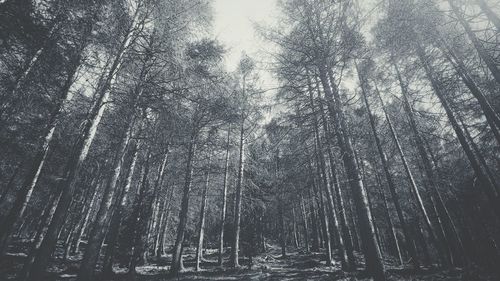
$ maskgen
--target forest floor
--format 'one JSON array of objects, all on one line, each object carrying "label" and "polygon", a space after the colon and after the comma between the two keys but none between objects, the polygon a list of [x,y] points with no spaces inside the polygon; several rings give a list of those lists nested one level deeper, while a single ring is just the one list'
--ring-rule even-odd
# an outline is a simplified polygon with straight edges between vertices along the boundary
[{"label": "forest floor", "polygon": [[[240,262],[242,266],[236,269],[223,268],[218,266],[216,262],[217,258],[216,251],[212,250],[207,251],[201,264],[202,271],[194,271],[194,252],[187,249],[184,260],[185,272],[173,277],[169,272],[169,257],[164,257],[158,260],[137,268],[137,273],[133,281],[151,281],[174,280],[183,281],[206,280],[220,280],[227,281],[231,280],[252,281],[263,280],[267,281],[276,280],[298,281],[303,280],[314,280],[365,281],[372,280],[365,275],[362,266],[351,272],[343,272],[338,262],[331,266],[326,266],[324,254],[319,253],[289,252],[285,258],[281,257],[280,249],[276,247],[269,247],[269,251],[253,258],[251,268],[248,257],[243,257]],[[417,272],[388,265],[387,268],[389,279],[394,281],[399,280],[429,281],[434,280],[448,281],[457,280],[465,281],[486,280],[497,280],[476,269],[472,272],[457,268],[449,270],[427,268]],[[39,281],[75,281],[80,257],[73,257],[66,262],[55,263],[49,269],[50,274]],[[23,261],[27,256],[23,253],[11,253],[0,263],[0,280],[15,280],[15,272],[20,270]],[[96,278],[96,280],[109,281],[130,281],[130,277],[123,268],[115,268],[116,275],[111,278]],[[363,264],[360,259],[357,264]]]}]

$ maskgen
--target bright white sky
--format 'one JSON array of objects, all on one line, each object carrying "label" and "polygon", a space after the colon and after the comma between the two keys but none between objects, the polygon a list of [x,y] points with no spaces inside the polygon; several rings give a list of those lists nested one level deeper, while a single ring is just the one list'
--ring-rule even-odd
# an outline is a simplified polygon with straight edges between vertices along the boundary
[{"label": "bright white sky", "polygon": [[[259,64],[258,66],[263,66],[259,62],[265,61],[265,49],[272,45],[261,38],[260,39],[253,25],[256,23],[267,26],[275,24],[278,12],[277,4],[277,0],[215,0],[214,5],[214,36],[227,47],[226,61],[227,69],[231,71],[235,70],[242,53],[245,52]],[[276,84],[272,78],[270,72],[260,69],[259,74],[263,89],[271,88]]]},{"label": "bright white sky", "polygon": [[259,37],[254,30],[253,23],[266,24],[274,24],[277,13],[276,0],[215,0],[214,5],[215,14],[214,25],[214,34],[221,42],[225,44],[228,49],[226,61],[229,70],[234,70],[243,51],[258,61],[260,59],[255,57],[259,52],[265,43]]}]

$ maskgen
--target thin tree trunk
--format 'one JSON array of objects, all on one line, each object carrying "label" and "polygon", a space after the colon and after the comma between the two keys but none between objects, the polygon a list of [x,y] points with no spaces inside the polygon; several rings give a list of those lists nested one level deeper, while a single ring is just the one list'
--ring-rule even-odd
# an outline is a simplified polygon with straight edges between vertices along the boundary
[{"label": "thin tree trunk", "polygon": [[[378,173],[377,172],[376,177],[377,183],[382,200],[382,201],[384,208],[384,214],[386,218],[389,230],[388,229],[389,236],[393,242],[395,251],[399,261],[400,265],[404,265],[403,259],[401,251],[397,237],[395,228],[390,214],[386,196],[385,195],[384,189],[382,184]],[[414,251],[416,252],[415,248]]]},{"label": "thin tree trunk", "polygon": [[166,212],[164,222],[161,229],[160,234],[160,242],[158,251],[160,251],[161,255],[165,255],[165,249],[167,232],[166,231],[168,224],[171,212],[170,207],[172,202],[172,198],[174,191],[174,187],[173,185],[170,189],[165,209]]},{"label": "thin tree trunk", "polygon": [[178,274],[179,272],[184,270],[182,255],[183,245],[185,233],[187,222],[188,217],[189,197],[191,189],[193,169],[192,167],[195,154],[196,146],[196,134],[198,133],[193,130],[190,140],[188,150],[188,154],[186,172],[184,184],[183,194],[181,204],[181,209],[179,215],[179,222],[177,230],[177,234],[173,254],[171,268],[171,274]]},{"label": "thin tree trunk", "polygon": [[388,114],[385,109],[385,105],[379,95],[382,106],[392,137],[397,149],[399,155],[403,164],[404,169],[409,181],[410,185],[410,191],[413,195],[415,199],[417,207],[423,218],[425,225],[430,237],[431,241],[433,245],[439,253],[442,261],[446,263],[446,259],[444,256],[444,252],[440,244],[438,243],[436,233],[433,227],[419,191],[403,150],[398,137],[394,128],[391,120]]},{"label": "thin tree trunk", "polygon": [[297,248],[299,247],[299,241],[297,233],[297,225],[296,221],[295,208],[292,207],[292,225],[293,237],[294,247]]},{"label": "thin tree trunk", "polygon": [[140,144],[137,140],[132,147],[132,153],[130,165],[126,176],[124,185],[123,190],[121,195],[120,204],[117,208],[115,212],[113,213],[109,229],[108,238],[108,245],[104,256],[103,267],[103,273],[106,277],[113,273],[113,262],[114,256],[115,246],[118,240],[119,231],[123,220],[123,212],[126,207],[128,203],[129,194],[136,165],[138,157],[138,153]]},{"label": "thin tree trunk", "polygon": [[[432,189],[428,192],[430,197],[432,205],[435,210],[436,219],[437,219],[440,230],[440,239],[446,246],[446,258],[448,265],[452,265],[453,256],[451,252],[452,246],[444,229],[442,217],[446,218],[448,224],[452,225],[454,224],[451,217],[449,216],[443,201],[442,201],[437,188],[436,177],[431,162],[427,153],[423,139],[418,129],[414,113],[409,101],[407,89],[403,81],[402,77],[396,64],[393,63],[401,89],[403,100],[404,108],[407,114],[414,137],[428,182],[427,185]],[[435,198],[437,198],[438,205],[436,205]]]},{"label": "thin tree trunk", "polygon": [[314,206],[314,199],[312,194],[311,196],[311,189],[309,189],[309,196],[311,201],[309,205],[310,207],[311,220],[312,236],[312,251],[318,251],[320,246],[319,232],[317,224],[316,213]]},{"label": "thin tree trunk", "polygon": [[331,86],[337,87],[333,81],[328,81],[326,66],[320,65],[319,70],[320,78],[328,103],[328,109],[332,120],[334,120],[337,133],[338,142],[342,152],[342,157],[348,180],[349,180],[360,223],[364,251],[367,271],[373,276],[375,281],[386,281],[385,271],[381,256],[380,250],[376,241],[375,231],[370,210],[369,211],[367,194],[362,181],[359,170],[356,164],[354,152],[350,138],[339,94],[336,88],[333,92]]},{"label": "thin tree trunk", "polygon": [[[405,239],[406,245],[407,250],[410,256],[412,265],[417,270],[420,266],[417,253],[413,242],[414,238],[412,237],[411,232],[404,216],[403,210],[401,206],[400,201],[392,175],[390,171],[390,167],[385,154],[383,150],[380,138],[379,138],[374,118],[371,112],[370,105],[365,91],[364,84],[365,82],[362,78],[359,72],[358,73],[359,78],[362,84],[361,87],[363,98],[368,114],[370,124],[377,148],[377,149],[382,165],[393,203],[395,207],[399,222],[401,225]],[[383,108],[384,105],[379,92],[376,91],[379,99],[382,103]],[[387,122],[390,122],[388,115],[386,115]]]},{"label": "thin tree trunk", "polygon": [[224,176],[223,181],[222,200],[221,217],[219,233],[219,243],[218,266],[222,266],[223,262],[224,240],[224,230],[226,217],[227,199],[227,189],[228,185],[229,167],[230,145],[231,125],[229,125],[228,128],[226,144],[226,151],[224,163]]},{"label": "thin tree trunk", "polygon": [[239,265],[238,256],[239,258],[239,239],[240,233],[241,213],[242,195],[245,157],[245,153],[244,151],[245,147],[244,132],[244,120],[241,120],[239,142],[239,157],[238,172],[236,188],[235,207],[233,238],[231,248],[230,265],[233,267],[238,267]]},{"label": "thin tree trunk", "polygon": [[[339,248],[343,263],[343,270],[351,270],[356,268],[356,263],[353,251],[353,246],[351,233],[347,221],[346,213],[337,171],[337,165],[332,150],[333,143],[330,128],[327,124],[329,124],[321,102],[319,102],[318,105],[323,126],[323,130],[327,141],[327,151],[329,160],[332,182],[330,187],[333,187],[334,191],[332,196],[335,198],[336,202],[338,221],[340,231],[339,235],[341,235],[338,242],[340,248]],[[316,79],[317,92],[320,99],[322,98],[320,88],[319,81]]]},{"label": "thin tree trunk", "polygon": [[208,193],[210,181],[210,175],[211,155],[209,155],[207,171],[206,169],[205,174],[205,185],[202,196],[202,202],[200,212],[200,219],[198,227],[198,241],[195,258],[196,262],[195,270],[198,271],[200,270],[200,263],[203,258],[203,247],[205,227],[206,215],[207,193]]},{"label": "thin tree trunk", "polygon": [[89,235],[89,239],[83,257],[77,279],[79,281],[89,281],[94,279],[94,272],[101,250],[101,248],[108,230],[112,215],[111,206],[115,199],[115,195],[117,192],[117,185],[118,181],[126,154],[127,147],[131,136],[134,121],[130,120],[123,134],[122,140],[116,155],[115,166],[103,192],[103,198],[96,217]]},{"label": "thin tree trunk", "polygon": [[[136,199],[135,199],[133,212],[131,216],[133,233],[132,234],[132,246],[129,265],[128,266],[128,277],[134,279],[136,272],[136,267],[142,262],[140,261],[147,262],[144,255],[143,257],[146,241],[143,240],[147,230],[149,219],[151,215],[153,199],[156,192],[156,187],[151,192],[150,187],[150,168],[152,159],[151,147],[149,147],[146,156],[144,170],[142,177],[139,193]],[[163,166],[163,162],[160,166],[160,170]]]},{"label": "thin tree trunk", "polygon": [[303,221],[304,229],[304,237],[305,247],[307,254],[310,250],[309,241],[309,230],[307,218],[306,211],[304,204],[304,200],[302,196],[300,197],[301,211]]}]

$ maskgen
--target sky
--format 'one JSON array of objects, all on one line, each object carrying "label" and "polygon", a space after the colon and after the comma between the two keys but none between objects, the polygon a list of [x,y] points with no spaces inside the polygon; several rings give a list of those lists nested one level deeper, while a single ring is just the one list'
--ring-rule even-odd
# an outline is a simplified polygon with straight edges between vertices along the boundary
[{"label": "sky", "polygon": [[259,62],[259,54],[264,47],[269,44],[263,41],[254,30],[253,23],[272,25],[275,21],[278,10],[276,4],[277,0],[215,0],[214,7],[215,14],[214,21],[214,34],[216,38],[226,45],[228,52],[226,56],[226,63],[229,70],[234,70],[243,51]]},{"label": "sky", "polygon": [[[270,60],[269,55],[265,54],[274,46],[260,37],[254,28],[254,24],[269,26],[273,26],[276,22],[277,16],[279,12],[277,5],[277,0],[215,0],[214,5],[214,16],[213,31],[215,38],[225,45],[227,52],[225,56],[225,63],[228,71],[234,71],[237,67],[243,51],[257,62],[256,70],[259,78],[259,83],[260,89],[264,91],[261,102],[269,105],[275,102],[274,98],[277,90],[278,84],[277,80],[273,77],[272,71],[266,68],[266,61]],[[272,110],[264,114],[262,122],[266,123],[280,111],[279,107],[273,106]]]}]

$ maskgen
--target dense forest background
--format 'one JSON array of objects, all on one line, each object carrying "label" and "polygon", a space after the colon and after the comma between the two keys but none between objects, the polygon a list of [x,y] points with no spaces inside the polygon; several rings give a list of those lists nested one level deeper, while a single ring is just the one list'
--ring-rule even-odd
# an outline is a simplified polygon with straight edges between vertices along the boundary
[{"label": "dense forest background", "polygon": [[[229,48],[218,41],[212,32],[213,10],[210,0],[5,0],[0,2],[0,279],[7,280],[209,280],[497,280],[500,276],[500,120],[500,3],[493,0],[385,0],[365,1],[335,0],[278,0],[279,13],[274,26],[255,24],[255,28],[269,46],[266,56],[256,58],[243,53],[236,70],[228,71],[224,60]],[[279,87],[273,90],[262,88],[262,70],[271,72]]]}]

